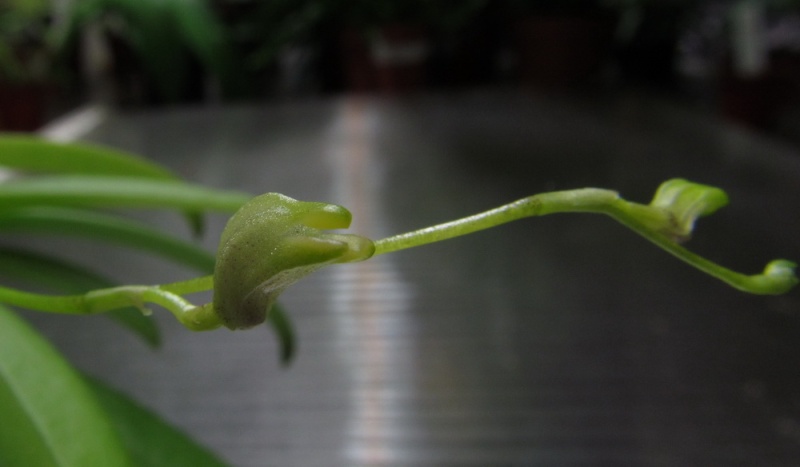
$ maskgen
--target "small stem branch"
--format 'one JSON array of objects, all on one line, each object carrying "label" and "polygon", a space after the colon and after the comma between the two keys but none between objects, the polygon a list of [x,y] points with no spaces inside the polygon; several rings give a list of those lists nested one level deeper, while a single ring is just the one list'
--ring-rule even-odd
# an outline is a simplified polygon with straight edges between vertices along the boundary
[{"label": "small stem branch", "polygon": [[184,281],[176,282],[168,284],[160,285],[159,288],[165,291],[180,295],[185,295],[200,292],[208,291],[213,289],[213,274],[201,277],[195,278]]},{"label": "small stem branch", "polygon": [[124,286],[92,291],[84,295],[85,307],[92,313],[97,313],[127,306],[134,306],[145,312],[149,311],[144,304],[150,303],[158,305],[170,311],[184,326],[195,331],[215,329],[222,324],[210,305],[197,306],[186,300],[179,294],[167,289],[177,290],[183,293],[191,293],[205,290],[205,284],[209,276],[183,282],[170,284],[166,286]]},{"label": "small stem branch", "polygon": [[82,295],[70,295],[62,296],[31,293],[0,286],[0,303],[38,311],[65,314],[85,315],[96,314],[124,307],[133,306],[147,313],[146,304],[150,303],[158,305],[168,310],[183,324],[191,330],[208,330],[218,328],[221,324],[211,305],[196,306],[181,296],[213,289],[213,276],[209,275],[184,281],[158,286],[139,286],[133,285],[94,290]]}]

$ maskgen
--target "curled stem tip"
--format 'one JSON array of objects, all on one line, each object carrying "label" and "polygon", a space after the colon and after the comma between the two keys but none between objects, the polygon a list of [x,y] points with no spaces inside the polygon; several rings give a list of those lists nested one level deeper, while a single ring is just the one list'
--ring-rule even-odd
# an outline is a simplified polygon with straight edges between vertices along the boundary
[{"label": "curled stem tip", "polygon": [[532,196],[465,218],[390,237],[376,241],[376,255],[422,245],[460,236],[523,218],[557,213],[574,212],[600,213],[610,216],[678,258],[740,290],[758,294],[774,294],[787,292],[798,283],[794,270],[794,263],[784,260],[770,262],[763,274],[747,276],[725,268],[687,250],[679,244],[690,239],[697,219],[711,214],[728,203],[728,195],[721,189],[680,179],[673,179],[662,183],[649,204],[634,203],[619,197],[617,193],[609,190],[590,188],[544,193]]}]

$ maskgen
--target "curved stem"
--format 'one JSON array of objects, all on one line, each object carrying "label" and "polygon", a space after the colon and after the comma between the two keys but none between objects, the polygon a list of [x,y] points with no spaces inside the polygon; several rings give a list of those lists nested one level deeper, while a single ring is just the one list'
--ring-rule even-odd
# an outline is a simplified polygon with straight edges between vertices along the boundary
[{"label": "curved stem", "polygon": [[404,249],[416,247],[465,235],[523,218],[544,215],[559,212],[600,212],[615,200],[619,199],[618,194],[610,190],[587,188],[583,189],[546,193],[530,196],[496,208],[460,219],[375,241],[375,256]]},{"label": "curved stem", "polygon": [[158,286],[161,289],[179,295],[185,295],[200,292],[208,291],[213,289],[213,275],[208,275],[200,277],[178,282],[171,283]]},{"label": "curved stem", "polygon": [[785,260],[774,260],[767,264],[764,270],[761,274],[748,275],[737,272],[722,266],[688,250],[663,234],[648,229],[635,219],[624,213],[612,210],[609,215],[669,253],[681,260],[711,276],[716,278],[741,291],[755,294],[770,295],[775,295],[787,292],[797,285],[798,280],[794,273],[795,263]]},{"label": "curved stem", "polygon": [[127,306],[135,306],[144,312],[149,313],[146,303],[156,304],[168,310],[185,326],[191,330],[197,331],[214,329],[220,326],[221,322],[210,304],[197,306],[185,299],[179,294],[168,290],[170,287],[183,293],[191,293],[204,290],[208,276],[183,282],[170,284],[166,286],[123,286],[92,291],[84,295],[86,309],[90,313],[97,313]]},{"label": "curved stem", "polygon": [[728,269],[689,251],[677,243],[676,237],[668,234],[675,222],[669,210],[622,200],[614,191],[588,188],[534,195],[484,212],[453,221],[382,239],[375,242],[376,255],[424,245],[490,228],[519,219],[556,213],[570,212],[605,213],[671,254],[698,269],[742,291],[757,294],[784,294],[799,282],[792,271],[796,264],[782,259],[769,263],[762,274],[746,275]]},{"label": "curved stem", "polygon": [[[683,248],[678,241],[687,237],[696,218],[714,211],[728,200],[720,190],[679,180],[665,182],[650,205],[638,204],[621,199],[615,191],[591,188],[545,193],[532,196],[477,214],[460,219],[379,240],[374,243],[376,255],[407,249],[464,235],[523,218],[565,212],[584,212],[608,215],[671,254],[700,270],[742,291],[758,294],[778,294],[786,292],[797,284],[798,280],[794,273],[795,264],[785,260],[776,260],[769,263],[762,274],[745,275],[723,267]],[[41,311],[71,314],[92,314],[127,306],[135,306],[147,313],[146,303],[158,304],[172,312],[181,323],[191,330],[207,330],[219,327],[221,322],[211,303],[197,307],[185,299],[184,295],[213,289],[214,277],[209,275],[184,281],[155,286],[125,286],[92,291],[84,295],[52,296],[29,293],[0,286],[0,302]]]},{"label": "curved stem", "polygon": [[0,286],[0,303],[38,311],[66,314],[85,315],[96,314],[129,306],[134,306],[149,314],[146,304],[156,304],[168,310],[183,324],[191,330],[209,330],[219,327],[221,323],[210,304],[196,306],[182,297],[184,295],[213,289],[213,276],[209,275],[184,281],[158,286],[145,286],[131,285],[94,290],[82,295],[70,295],[62,296],[31,293]]}]

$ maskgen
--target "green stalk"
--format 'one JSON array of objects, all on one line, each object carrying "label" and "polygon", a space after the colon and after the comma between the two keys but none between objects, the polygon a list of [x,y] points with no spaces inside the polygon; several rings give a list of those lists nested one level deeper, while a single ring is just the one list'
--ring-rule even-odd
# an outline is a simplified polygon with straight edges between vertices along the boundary
[{"label": "green stalk", "polygon": [[46,312],[69,314],[88,314],[84,306],[84,295],[70,295],[58,296],[32,293],[20,291],[12,288],[0,286],[0,303],[7,305],[22,307],[27,309]]},{"label": "green stalk", "polygon": [[540,194],[532,196],[477,214],[460,219],[375,241],[375,255],[416,247],[472,233],[524,218],[557,213],[572,212],[598,213],[608,215],[674,256],[694,267],[742,291],[755,294],[783,294],[799,283],[793,272],[796,263],[785,260],[776,260],[769,263],[762,274],[746,275],[728,269],[702,257],[682,247],[676,240],[687,236],[676,223],[676,213],[659,207],[634,203],[622,199],[614,191],[590,188]]},{"label": "green stalk", "polygon": [[375,255],[416,247],[465,235],[527,217],[539,216],[559,212],[601,212],[619,197],[617,193],[609,190],[588,188],[582,189],[540,194],[524,198],[496,208],[460,219],[375,241]]},{"label": "green stalk", "polygon": [[[688,239],[697,218],[710,214],[727,203],[727,195],[719,189],[676,179],[663,183],[651,203],[646,205],[625,201],[614,191],[590,188],[537,194],[475,215],[379,240],[374,243],[374,256],[445,240],[490,228],[519,219],[557,213],[574,212],[596,213],[608,215],[671,254],[700,270],[742,291],[757,294],[783,294],[799,283],[794,273],[795,264],[786,260],[775,260],[769,263],[762,274],[746,275],[730,270],[685,249],[678,242]],[[253,214],[246,210],[239,210],[236,226],[253,237],[243,237],[242,245],[226,245],[226,249],[241,248],[247,263],[236,263],[230,271],[229,281],[240,281],[236,274],[249,273],[263,266],[262,258],[270,258],[271,277],[255,277],[258,286],[280,279],[279,292],[306,274],[299,274],[293,258],[306,258],[300,264],[308,270],[336,262],[360,261],[370,256],[364,245],[373,245],[367,239],[351,244],[345,240],[355,236],[325,234],[316,228],[336,228],[349,223],[349,212],[338,206],[299,202],[280,196],[261,196],[248,206],[248,210],[259,209]],[[0,302],[42,311],[77,314],[92,314],[127,306],[136,306],[146,312],[145,303],[156,304],[170,310],[183,325],[192,330],[213,329],[223,324],[213,304],[196,306],[184,299],[183,295],[214,289],[214,276],[206,276],[159,286],[125,286],[93,291],[81,296],[46,296],[0,287]],[[281,215],[290,212],[294,213],[285,220],[273,213],[265,217],[263,209],[272,207],[271,202],[279,202]],[[257,219],[268,219],[272,224],[266,230],[250,219],[250,213]],[[326,255],[331,248],[337,251],[351,252],[332,261]],[[251,249],[263,237],[272,242],[260,250]],[[286,231],[288,241],[275,237],[277,227]],[[275,253],[280,249],[284,265],[275,263]],[[245,287],[242,293],[250,294],[262,290]]]}]

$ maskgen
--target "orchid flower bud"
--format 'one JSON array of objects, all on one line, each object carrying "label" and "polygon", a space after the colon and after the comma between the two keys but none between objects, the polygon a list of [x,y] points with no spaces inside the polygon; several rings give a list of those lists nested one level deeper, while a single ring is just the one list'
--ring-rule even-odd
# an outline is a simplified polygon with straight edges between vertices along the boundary
[{"label": "orchid flower bud", "polygon": [[683,179],[672,179],[661,184],[649,206],[661,210],[667,214],[667,223],[658,230],[678,243],[689,239],[693,230],[695,221],[700,217],[711,214],[728,203],[728,196],[724,191],[718,188],[691,182]]},{"label": "orchid flower bud", "polygon": [[800,282],[796,276],[795,271],[797,264],[792,261],[781,259],[769,262],[761,275],[753,276],[755,281],[758,281],[758,285],[764,289],[763,293],[772,294],[779,294],[786,293]]},{"label": "orchid flower bud", "polygon": [[329,233],[319,229],[332,229],[347,228],[351,220],[351,213],[341,206],[315,202],[301,202],[280,194],[269,193],[257,197],[245,204],[229,221],[221,236],[214,276],[214,291],[213,306],[222,323],[230,329],[240,329],[252,327],[265,321],[268,313],[279,294],[296,281],[326,265],[365,260],[372,256],[375,250],[372,240],[357,235]]}]

